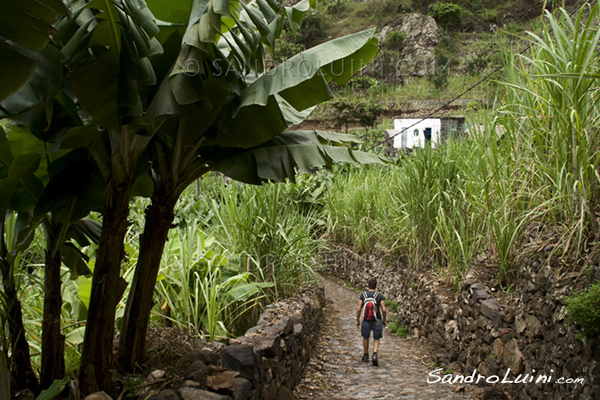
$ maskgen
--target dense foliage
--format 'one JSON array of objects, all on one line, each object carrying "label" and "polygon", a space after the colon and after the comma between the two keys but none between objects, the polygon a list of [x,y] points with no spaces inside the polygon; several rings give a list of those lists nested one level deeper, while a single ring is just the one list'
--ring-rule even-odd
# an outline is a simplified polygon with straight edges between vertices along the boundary
[{"label": "dense foliage", "polygon": [[[208,339],[243,333],[264,303],[284,298],[313,277],[319,240],[324,237],[353,245],[359,252],[390,251],[415,267],[429,267],[456,285],[477,256],[486,255],[497,262],[500,284],[511,285],[521,256],[536,256],[531,237],[550,245],[552,268],[587,268],[600,239],[600,151],[598,87],[598,7],[587,7],[573,18],[563,10],[548,15],[540,35],[529,34],[531,52],[521,56],[508,55],[504,90],[481,126],[472,127],[469,137],[402,155],[394,166],[338,167],[337,162],[382,163],[382,158],[347,148],[356,138],[324,132],[287,130],[308,116],[314,106],[332,97],[329,81],[343,86],[378,49],[371,29],[295,54],[326,38],[318,33],[332,15],[346,11],[355,16],[373,8],[366,23],[390,17],[388,11],[432,6],[440,14],[459,11],[428,2],[384,1],[370,3],[326,2],[326,16],[309,15],[309,25],[299,24],[315,3],[307,1],[282,9],[267,1],[194,1],[192,7],[155,0],[138,9],[126,1],[63,2],[50,0],[46,10],[23,9],[28,16],[40,20],[37,32],[15,23],[1,28],[0,64],[13,78],[0,77],[0,115],[12,121],[0,125],[0,349],[1,395],[23,389],[60,388],[66,375],[79,369],[83,391],[110,390],[114,331],[119,330],[119,363],[126,371],[144,359],[147,325],[175,324]],[[472,76],[441,76],[400,87],[369,77],[354,78],[350,89],[337,89],[346,96],[317,111],[339,129],[354,124],[364,128],[370,150],[385,127],[373,128],[383,110],[407,98],[429,99],[458,93],[493,61],[485,46],[472,61]],[[569,301],[571,316],[585,328],[596,322],[597,286]],[[471,2],[470,10],[491,23],[501,18],[481,2]],[[461,49],[450,34],[443,39],[445,65],[454,65],[448,55]],[[282,185],[245,186],[210,172],[215,170],[245,183],[290,180]],[[403,33],[390,34],[387,51],[402,52]],[[302,74],[285,73],[308,62],[321,67]],[[333,175],[312,168],[324,165],[333,170]],[[488,92],[472,92],[484,100]]]},{"label": "dense foliage", "polygon": [[591,339],[596,339],[600,331],[600,282],[590,286],[587,291],[576,291],[569,297],[565,298],[570,321],[578,323],[581,327],[585,336]]},{"label": "dense foliage", "polygon": [[[10,365],[1,364],[3,376],[11,375],[11,388],[4,387],[3,397],[25,388],[37,393],[65,375],[65,336],[62,331],[62,264],[84,285],[86,315],[78,381],[83,393],[115,390],[111,375],[116,319],[119,332],[118,363],[126,371],[145,359],[145,339],[163,252],[174,220],[176,202],[188,186],[211,171],[218,170],[237,180],[253,183],[294,178],[296,172],[339,162],[383,162],[382,158],[342,147],[355,139],[327,132],[287,130],[308,116],[314,106],[332,97],[328,82],[344,85],[377,53],[377,42],[371,29],[318,46],[273,66],[265,56],[272,52],[285,24],[295,34],[303,17],[315,4],[307,0],[288,8],[261,0],[247,4],[238,0],[158,1],[76,1],[46,0],[42,8],[25,3],[9,7],[0,28],[1,70],[13,80],[2,82],[0,117],[13,120],[5,133],[0,127],[0,269],[7,338],[1,345]],[[196,330],[205,329],[212,338],[228,329],[219,319],[226,309],[273,285],[250,283],[250,271],[231,275],[222,272],[227,263],[221,257],[201,271],[186,271],[204,284],[196,287],[195,300],[211,304],[196,321]],[[32,367],[19,284],[22,262],[36,237],[38,225],[44,229],[42,324],[40,380]],[[131,200],[140,195],[151,200],[144,210],[143,232],[132,239],[139,241],[134,267],[124,270]],[[15,22],[22,15],[40,29]],[[93,243],[99,243],[93,255],[82,251]],[[101,213],[100,221],[90,217],[92,211]],[[116,313],[125,302],[122,316]]]},{"label": "dense foliage", "polygon": [[470,138],[446,143],[434,149],[427,148],[399,158],[397,168],[366,168],[336,177],[328,194],[329,230],[334,238],[351,244],[363,252],[371,252],[377,244],[406,257],[416,266],[429,264],[456,284],[462,279],[475,256],[490,253],[498,261],[500,281],[508,285],[515,276],[519,257],[527,256],[538,257],[537,248],[529,243],[532,234],[540,241],[551,241],[552,253],[560,263],[552,268],[585,268],[590,264],[589,251],[597,247],[599,238],[600,192],[600,146],[598,130],[600,111],[597,94],[598,78],[596,71],[600,34],[597,30],[598,6],[571,17],[563,10],[555,15],[548,14],[542,35],[530,34],[531,53],[509,59],[507,91],[492,114],[481,127],[472,127]]}]

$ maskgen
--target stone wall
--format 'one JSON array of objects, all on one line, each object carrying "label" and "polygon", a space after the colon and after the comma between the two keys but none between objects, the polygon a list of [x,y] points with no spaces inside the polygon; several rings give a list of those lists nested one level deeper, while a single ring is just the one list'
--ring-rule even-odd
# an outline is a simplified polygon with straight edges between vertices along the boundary
[{"label": "stone wall", "polygon": [[[484,387],[485,398],[534,399],[544,398],[553,399],[571,398],[586,399],[600,399],[600,347],[597,341],[592,342],[578,338],[578,328],[566,323],[566,311],[562,299],[576,287],[586,286],[586,278],[578,273],[565,274],[559,279],[547,268],[541,270],[538,260],[521,266],[518,278],[519,286],[506,294],[493,285],[485,274],[469,275],[461,283],[458,291],[452,290],[434,279],[406,267],[407,263],[390,258],[372,257],[364,258],[346,249],[340,249],[339,255],[329,265],[329,272],[358,286],[365,286],[369,276],[378,278],[378,289],[389,299],[399,303],[397,319],[413,335],[426,338],[431,347],[432,356],[438,366],[443,368],[439,375],[429,377],[432,381],[443,378],[446,373],[457,388],[464,386],[459,377],[482,376],[479,385]],[[558,384],[559,378],[570,379],[584,378],[584,384]],[[524,380],[529,383],[501,383]],[[600,271],[596,263],[596,281]],[[499,383],[494,383],[495,377],[499,377]],[[489,378],[490,383],[483,382]]]},{"label": "stone wall", "polygon": [[185,377],[150,399],[156,400],[268,400],[275,399],[282,400],[294,398],[291,390],[300,380],[304,366],[308,363],[317,338],[318,329],[323,318],[324,294],[323,287],[304,291],[298,296],[266,307],[256,326],[248,330],[245,335],[231,340],[227,346],[213,346],[196,352],[188,358],[192,360],[185,373]]}]

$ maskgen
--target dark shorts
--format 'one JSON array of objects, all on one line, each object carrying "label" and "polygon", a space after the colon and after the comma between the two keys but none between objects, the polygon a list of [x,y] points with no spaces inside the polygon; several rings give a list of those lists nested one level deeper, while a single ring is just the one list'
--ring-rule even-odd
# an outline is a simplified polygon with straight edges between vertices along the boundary
[{"label": "dark shorts", "polygon": [[383,326],[382,321],[364,321],[363,319],[361,326],[361,334],[363,338],[369,338],[372,330],[373,332],[373,338],[377,340],[382,338]]}]

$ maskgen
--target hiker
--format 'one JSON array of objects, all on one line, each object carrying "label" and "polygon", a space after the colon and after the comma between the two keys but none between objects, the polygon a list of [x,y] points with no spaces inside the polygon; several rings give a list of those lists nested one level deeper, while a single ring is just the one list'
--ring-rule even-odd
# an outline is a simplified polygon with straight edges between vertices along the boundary
[{"label": "hiker", "polygon": [[[373,278],[368,281],[368,290],[360,295],[357,311],[357,327],[361,326],[361,335],[363,339],[363,344],[364,354],[362,360],[364,362],[369,362],[369,339],[372,330],[373,333],[373,349],[372,362],[374,366],[378,366],[378,350],[383,331],[383,326],[387,325],[386,316],[387,318],[387,312],[384,301],[384,297],[376,291],[377,280]],[[360,321],[362,317],[362,326]]]}]

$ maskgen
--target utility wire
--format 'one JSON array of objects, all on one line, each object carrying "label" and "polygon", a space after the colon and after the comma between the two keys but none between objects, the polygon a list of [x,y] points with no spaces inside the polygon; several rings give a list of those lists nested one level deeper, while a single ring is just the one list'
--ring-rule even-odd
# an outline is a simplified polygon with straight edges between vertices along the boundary
[{"label": "utility wire", "polygon": [[[378,142],[363,151],[370,151],[381,145],[390,141],[390,140],[406,131],[408,131],[413,127],[434,115],[470,92],[478,86],[489,79],[493,75],[506,66],[502,64],[486,75],[481,79],[477,82],[455,97],[443,105],[428,114],[424,117],[419,120],[408,127],[400,130],[400,131],[388,137],[388,138]],[[527,51],[531,48],[531,42],[517,54],[521,55]],[[568,15],[571,17],[580,9],[576,8],[576,9]],[[553,28],[551,27],[548,32],[548,33],[552,32]]]}]

